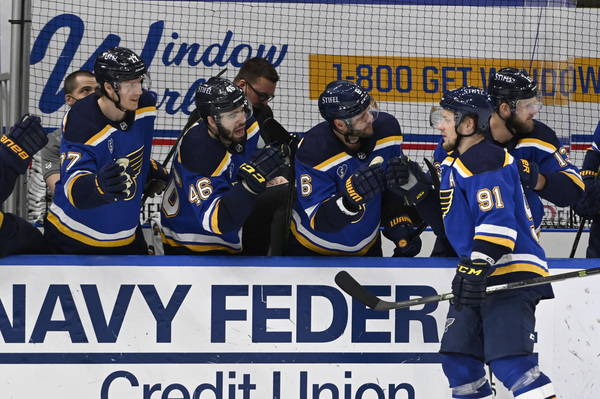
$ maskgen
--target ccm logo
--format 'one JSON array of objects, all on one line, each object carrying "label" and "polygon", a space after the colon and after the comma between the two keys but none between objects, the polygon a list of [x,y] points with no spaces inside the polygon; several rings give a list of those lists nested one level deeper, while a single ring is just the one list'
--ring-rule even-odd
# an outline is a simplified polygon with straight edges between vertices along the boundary
[{"label": "ccm logo", "polygon": [[3,136],[0,140],[2,144],[4,144],[22,159],[24,160],[28,158],[29,158],[29,154],[26,152],[12,140],[7,137],[8,136]]}]

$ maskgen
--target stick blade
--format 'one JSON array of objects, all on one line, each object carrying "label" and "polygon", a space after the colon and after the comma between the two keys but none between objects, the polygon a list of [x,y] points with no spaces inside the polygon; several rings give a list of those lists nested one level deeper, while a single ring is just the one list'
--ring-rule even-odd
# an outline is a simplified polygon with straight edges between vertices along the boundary
[{"label": "stick blade", "polygon": [[367,290],[359,283],[348,273],[345,271],[341,271],[336,274],[335,279],[336,284],[345,292],[350,296],[366,306],[375,310],[380,301],[377,297]]}]

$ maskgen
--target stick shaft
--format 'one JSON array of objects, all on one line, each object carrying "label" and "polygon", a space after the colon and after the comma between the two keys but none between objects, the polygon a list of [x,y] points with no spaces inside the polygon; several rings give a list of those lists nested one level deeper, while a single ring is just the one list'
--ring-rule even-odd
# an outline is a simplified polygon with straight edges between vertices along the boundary
[{"label": "stick shaft", "polygon": [[[382,300],[369,291],[345,271],[341,271],[335,276],[335,281],[342,290],[355,299],[372,309],[379,311],[384,311],[403,308],[448,300],[454,297],[452,293],[430,296],[395,302]],[[600,274],[600,268],[585,269],[551,276],[540,277],[487,287],[486,293],[491,294],[498,292],[527,287],[542,285],[574,278],[592,276],[590,275]]]}]

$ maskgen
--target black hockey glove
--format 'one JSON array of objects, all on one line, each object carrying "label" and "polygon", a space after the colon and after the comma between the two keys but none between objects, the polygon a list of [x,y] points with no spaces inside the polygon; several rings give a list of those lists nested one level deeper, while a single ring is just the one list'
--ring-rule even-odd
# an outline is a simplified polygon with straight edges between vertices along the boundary
[{"label": "black hockey glove", "polygon": [[257,150],[252,154],[248,162],[241,165],[237,174],[237,178],[242,181],[246,188],[255,194],[260,194],[266,189],[266,183],[276,177],[282,175],[287,169],[286,158],[290,153],[289,147],[285,144],[274,144]]},{"label": "black hockey glove", "polygon": [[342,194],[342,200],[345,208],[352,212],[357,212],[361,205],[365,204],[373,198],[377,194],[382,192],[385,187],[385,181],[384,172],[380,163],[372,165],[365,164],[360,166],[346,181],[344,190]]},{"label": "black hockey glove", "polygon": [[385,237],[394,242],[395,246],[393,257],[414,257],[420,252],[422,245],[421,238],[417,236],[413,239],[410,238],[414,231],[414,227],[411,220],[408,215],[400,215],[385,223],[383,233]]},{"label": "black hockey glove", "polygon": [[169,174],[166,168],[157,162],[153,159],[150,159],[150,166],[147,179],[144,188],[143,194],[148,197],[153,198],[157,195],[160,195],[164,190],[168,181]]},{"label": "black hockey glove", "polygon": [[432,188],[432,181],[430,177],[424,173],[420,166],[415,162],[410,160],[407,156],[403,155],[402,156],[393,158],[389,161],[386,176],[388,188],[397,195],[404,198],[406,204],[410,206],[418,203],[425,198],[427,194]]},{"label": "black hockey glove", "polygon": [[580,216],[585,219],[591,219],[599,213],[600,209],[600,180],[596,179],[596,173],[593,171],[581,171],[581,175],[585,185],[585,190],[580,200],[573,206],[573,210]]},{"label": "black hockey glove", "polygon": [[524,159],[517,159],[517,166],[521,183],[525,191],[530,190],[534,190],[537,184],[539,176],[539,168],[537,164],[533,162],[529,162]]},{"label": "black hockey glove", "polygon": [[469,307],[480,306],[486,299],[487,277],[494,271],[489,262],[481,259],[476,259],[472,260],[466,256],[462,256],[457,268],[456,274],[452,282],[452,292],[454,296],[451,302],[457,311],[461,311],[463,307]]},{"label": "black hockey glove", "polygon": [[126,199],[129,193],[127,184],[128,176],[123,165],[116,163],[110,163],[101,167],[95,178],[97,194],[107,203],[112,203],[117,201],[121,201]]},{"label": "black hockey glove", "polygon": [[26,114],[13,126],[12,126],[8,134],[4,136],[0,139],[0,156],[14,169],[20,174],[25,173],[30,164],[33,155],[46,145],[48,138],[42,127],[40,118],[34,115]]}]

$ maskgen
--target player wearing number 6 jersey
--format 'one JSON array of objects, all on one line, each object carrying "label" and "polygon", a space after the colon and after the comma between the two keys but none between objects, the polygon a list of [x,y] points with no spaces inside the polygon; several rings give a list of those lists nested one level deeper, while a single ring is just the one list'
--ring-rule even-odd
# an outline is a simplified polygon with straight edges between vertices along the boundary
[{"label": "player wearing number 6 jersey", "polygon": [[[493,109],[491,97],[478,88],[465,87],[445,93],[440,102],[443,111],[440,119],[432,123],[442,132],[443,148],[450,153],[440,166],[441,175],[439,193],[433,190],[417,204],[417,208],[438,234],[444,227],[447,237],[460,258],[452,284],[453,303],[448,312],[445,330],[441,344],[442,366],[451,387],[453,398],[492,398],[492,391],[483,364],[488,363],[496,376],[516,398],[539,399],[555,399],[554,390],[550,379],[539,370],[537,359],[533,354],[535,335],[535,308],[540,299],[554,296],[549,285],[502,292],[486,297],[486,286],[540,276],[547,276],[548,272],[544,251],[540,246],[520,180],[516,159],[484,137]],[[409,161],[396,166],[408,170],[414,178],[390,180],[387,185],[401,195],[409,193],[418,180],[410,168]],[[402,174],[390,170],[387,175]]]},{"label": "player wearing number 6 jersey", "polygon": [[385,235],[396,243],[395,256],[415,256],[420,250],[420,238],[410,240],[413,229],[413,219],[403,214],[412,212],[409,208],[400,209],[401,199],[385,189],[385,171],[388,159],[402,155],[401,145],[402,139],[399,123],[392,115],[378,112],[375,101],[365,89],[349,81],[334,81],[327,85],[319,100],[319,109],[325,121],[317,125],[307,132],[299,147],[296,157],[296,174],[298,195],[294,205],[291,228],[292,233],[287,254],[298,256],[324,255],[345,256],[353,255],[382,256],[380,225],[386,226]]},{"label": "player wearing number 6 jersey", "polygon": [[[165,254],[206,254],[221,255],[242,253],[242,234],[248,234],[242,227],[247,218],[253,212],[259,196],[274,179],[286,170],[286,158],[289,154],[288,146],[275,144],[256,150],[260,132],[248,101],[241,88],[226,79],[214,77],[199,85],[196,94],[196,104],[198,112],[202,118],[186,131],[176,151],[168,185],[163,196],[161,219]],[[270,220],[261,219],[270,225]]]}]

